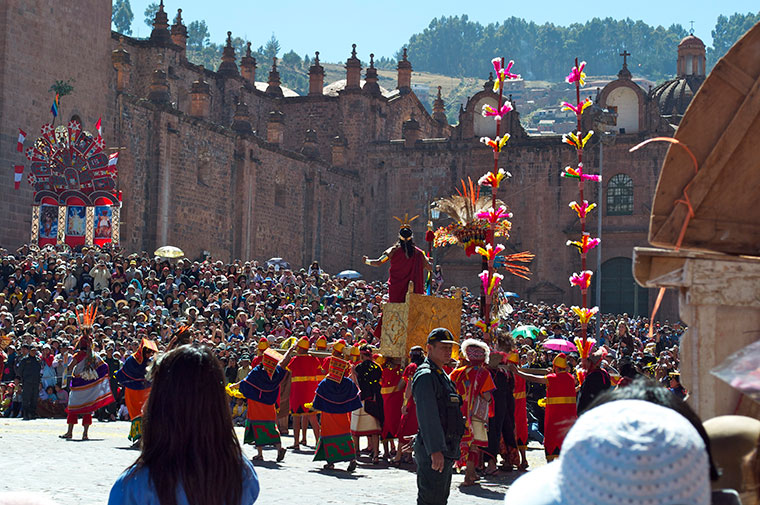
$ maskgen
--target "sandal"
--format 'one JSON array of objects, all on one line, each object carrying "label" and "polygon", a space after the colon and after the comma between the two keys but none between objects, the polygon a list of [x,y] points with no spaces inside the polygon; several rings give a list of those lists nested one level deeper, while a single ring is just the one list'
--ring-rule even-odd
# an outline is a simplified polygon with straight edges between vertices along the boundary
[{"label": "sandal", "polygon": [[469,487],[477,485],[477,480],[471,480],[465,479],[460,485],[460,487]]},{"label": "sandal", "polygon": [[81,440],[84,441],[88,441],[89,439],[90,438],[86,435],[83,435]]},{"label": "sandal", "polygon": [[495,466],[489,469],[487,468],[481,473],[485,476],[490,476],[494,475],[498,473],[499,469],[497,466]]},{"label": "sandal", "polygon": [[280,462],[283,461],[284,458],[286,453],[286,449],[284,448],[282,448],[278,450],[277,459],[276,457],[276,462]]},{"label": "sandal", "polygon": [[356,469],[357,465],[357,462],[354,458],[349,464],[347,468],[347,472],[349,473],[353,473]]},{"label": "sandal", "polygon": [[333,470],[334,468],[334,464],[332,463],[326,463],[323,467],[323,469],[328,470]]},{"label": "sandal", "polygon": [[62,439],[71,439],[72,437],[72,435],[66,434],[62,434],[64,435],[59,435],[59,438]]},{"label": "sandal", "polygon": [[256,455],[251,458],[251,461],[263,461],[263,459],[264,459],[262,455]]}]

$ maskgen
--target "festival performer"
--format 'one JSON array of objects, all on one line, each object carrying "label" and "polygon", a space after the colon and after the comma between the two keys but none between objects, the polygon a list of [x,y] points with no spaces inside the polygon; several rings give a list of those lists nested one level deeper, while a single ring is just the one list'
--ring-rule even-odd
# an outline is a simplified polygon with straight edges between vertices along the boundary
[{"label": "festival performer", "polygon": [[357,466],[356,457],[356,448],[350,432],[351,412],[361,407],[360,395],[356,385],[347,375],[350,368],[350,363],[336,356],[330,356],[327,376],[318,385],[313,402],[313,408],[321,413],[322,432],[313,461],[326,461],[324,469],[334,469],[335,462],[349,461],[347,472],[353,472]]},{"label": "festival performer", "polygon": [[491,350],[488,365],[488,370],[495,385],[495,389],[492,393],[493,414],[488,420],[488,448],[483,451],[487,465],[484,472],[485,475],[493,475],[498,472],[497,463],[497,455],[501,454],[503,458],[502,470],[511,471],[515,466],[519,466],[519,455],[515,438],[514,407],[514,375],[501,364],[506,363],[507,353]]},{"label": "festival performer", "polygon": [[393,462],[394,466],[399,466],[403,460],[411,464],[411,456],[413,448],[413,436],[417,434],[418,426],[416,407],[412,393],[411,383],[418,366],[422,364],[425,358],[423,350],[421,346],[413,346],[409,352],[409,358],[410,362],[404,370],[402,377],[404,385],[404,395],[398,432],[399,447]]},{"label": "festival performer", "polygon": [[379,266],[390,260],[389,278],[388,282],[390,303],[404,303],[409,283],[413,283],[413,293],[424,294],[424,271],[431,270],[431,266],[424,252],[414,245],[411,223],[420,216],[415,216],[410,219],[406,213],[404,219],[393,217],[401,223],[398,243],[390,247],[378,259],[370,259],[366,256],[362,256],[364,263],[370,266]]},{"label": "festival performer", "polygon": [[450,375],[451,380],[455,385],[459,394],[463,399],[462,410],[466,423],[466,430],[461,440],[460,445],[461,456],[456,464],[457,468],[466,467],[464,480],[462,486],[470,486],[475,485],[478,479],[476,468],[479,462],[480,451],[488,446],[488,438],[487,425],[491,408],[492,392],[496,387],[485,365],[489,358],[489,348],[485,343],[474,339],[466,339],[461,345],[461,353],[466,359],[466,364],[454,370]]},{"label": "festival performer", "polygon": [[266,338],[267,337],[261,337],[257,345],[257,353],[256,357],[252,360],[251,367],[254,368],[261,363],[263,354],[271,346]]},{"label": "festival performer", "polygon": [[402,371],[393,358],[386,358],[380,354],[376,354],[374,358],[375,363],[382,368],[381,383],[381,393],[383,400],[384,421],[382,426],[381,439],[383,443],[384,453],[384,458],[389,460],[395,455],[396,449],[394,440],[398,437],[398,430],[401,418],[401,408],[403,404],[404,393],[403,391],[405,383],[402,378]]},{"label": "festival performer", "polygon": [[512,365],[511,370],[526,380],[546,385],[547,393],[544,426],[544,446],[547,463],[558,457],[566,434],[569,429],[577,418],[575,380],[572,374],[568,372],[567,359],[565,353],[560,353],[554,359],[552,365],[553,371],[545,376],[541,376],[527,373]]},{"label": "festival performer", "polygon": [[[299,450],[301,442],[301,429],[303,422],[304,433],[310,423],[315,437],[315,444],[320,438],[320,428],[316,414],[307,404],[311,403],[318,384],[318,377],[321,372],[322,362],[316,357],[308,354],[310,344],[308,338],[302,336],[296,343],[296,355],[291,358],[285,368],[291,373],[291,381],[289,402],[290,412],[293,418],[294,443],[291,449]],[[306,445],[306,436],[304,435],[302,444]]]},{"label": "festival performer", "polygon": [[115,402],[110,387],[108,366],[102,358],[91,349],[92,325],[97,314],[96,305],[91,305],[81,314],[77,313],[77,320],[81,334],[80,338],[75,345],[76,353],[68,364],[64,377],[71,377],[68,405],[66,409],[68,429],[66,433],[58,437],[64,439],[71,439],[73,435],[73,430],[80,416],[82,417],[83,433],[82,440],[89,440],[88,432],[92,422],[92,413],[100,408]]},{"label": "festival performer", "polygon": [[359,437],[364,436],[369,437],[369,446],[373,464],[379,464],[379,440],[384,419],[383,400],[381,392],[381,385],[382,370],[372,359],[372,347],[365,343],[360,350],[361,362],[355,366],[353,371],[356,381],[361,393],[362,407],[353,411],[351,418],[351,433],[353,437],[355,446],[359,449]]},{"label": "festival performer", "polygon": [[289,361],[294,348],[292,346],[284,356],[272,349],[267,349],[263,354],[261,363],[252,369],[244,380],[238,383],[239,390],[247,400],[247,415],[244,439],[244,444],[255,444],[258,453],[251,461],[263,461],[263,447],[275,445],[277,452],[276,462],[283,461],[286,451],[281,444],[281,439],[277,424],[276,404],[279,396],[280,384],[285,377],[286,373],[281,364]]},{"label": "festival performer", "polygon": [[[514,408],[515,430],[515,437],[518,450],[520,454],[520,460],[519,469],[524,470],[528,468],[528,463],[526,453],[528,438],[527,410],[526,383],[524,378],[517,374],[510,372],[514,377]],[[507,356],[507,362],[519,367],[519,354],[515,352],[510,352]]]},{"label": "festival performer", "polygon": [[355,367],[360,361],[360,350],[358,345],[352,345],[349,349],[349,361],[352,365],[352,367]]},{"label": "festival performer", "polygon": [[149,396],[151,384],[146,378],[147,369],[158,349],[155,342],[143,337],[136,352],[128,357],[121,369],[116,373],[116,379],[125,389],[125,403],[129,412],[131,423],[130,432],[128,438],[136,447],[139,442],[142,432],[142,421],[143,407]]},{"label": "festival performer", "polygon": [[606,352],[602,349],[598,349],[591,354],[590,349],[594,342],[594,339],[588,339],[586,348],[584,349],[581,339],[577,339],[576,345],[581,353],[581,367],[585,371],[579,393],[577,405],[578,415],[583,413],[597,396],[611,387],[611,380],[609,372],[600,366]]}]

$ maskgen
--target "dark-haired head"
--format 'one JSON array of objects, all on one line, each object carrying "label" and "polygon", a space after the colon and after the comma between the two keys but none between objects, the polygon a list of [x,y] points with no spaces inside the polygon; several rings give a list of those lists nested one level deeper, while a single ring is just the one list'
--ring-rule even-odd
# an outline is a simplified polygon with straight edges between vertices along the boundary
[{"label": "dark-haired head", "polygon": [[415,248],[413,238],[413,233],[410,227],[402,227],[399,231],[399,243],[401,247],[409,259],[413,256]]},{"label": "dark-haired head", "polygon": [[161,505],[176,505],[177,486],[181,483],[190,504],[229,505],[240,503],[243,483],[243,456],[234,430],[227,398],[224,389],[224,374],[220,362],[206,346],[183,345],[159,357],[151,370],[152,387],[143,418],[142,451],[134,466],[148,469]]},{"label": "dark-haired head", "polygon": [[587,409],[589,411],[596,407],[612,401],[632,399],[646,401],[675,410],[691,423],[704,441],[708,456],[710,467],[710,478],[713,482],[719,479],[720,474],[716,467],[712,456],[709,438],[698,415],[691,409],[687,403],[679,398],[666,388],[646,377],[640,376],[626,386],[608,390],[595,398]]}]

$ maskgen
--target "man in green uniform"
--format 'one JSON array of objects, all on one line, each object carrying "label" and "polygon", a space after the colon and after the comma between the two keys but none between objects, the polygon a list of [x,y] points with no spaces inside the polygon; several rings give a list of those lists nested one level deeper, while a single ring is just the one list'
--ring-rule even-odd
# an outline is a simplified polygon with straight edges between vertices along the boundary
[{"label": "man in green uniform", "polygon": [[446,505],[449,496],[453,465],[460,455],[459,444],[464,431],[465,425],[461,410],[461,398],[457,393],[454,385],[441,367],[451,360],[452,345],[456,344],[450,331],[444,328],[436,328],[429,333],[427,340],[428,356],[417,370],[412,381],[412,392],[417,408],[419,430],[414,447],[417,466],[418,505]]}]

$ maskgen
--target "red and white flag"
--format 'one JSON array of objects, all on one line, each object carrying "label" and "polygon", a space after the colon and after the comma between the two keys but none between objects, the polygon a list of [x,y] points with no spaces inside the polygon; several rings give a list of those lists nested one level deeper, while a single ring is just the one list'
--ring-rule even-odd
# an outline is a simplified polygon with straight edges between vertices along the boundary
[{"label": "red and white flag", "polygon": [[23,173],[24,167],[24,165],[15,165],[14,168],[14,189],[18,190],[19,188],[20,190],[20,185]]},{"label": "red and white flag", "polygon": [[98,133],[99,136],[102,136],[101,119],[102,118],[99,118],[96,124],[96,129]]},{"label": "red and white flag", "polygon": [[114,152],[113,154],[109,155],[109,159],[108,164],[109,167],[113,166],[114,167],[116,166],[118,162],[119,152]]},{"label": "red and white flag", "polygon": [[19,152],[23,152],[23,145],[26,137],[26,133],[22,130],[19,127],[19,133],[18,137],[17,150]]}]

